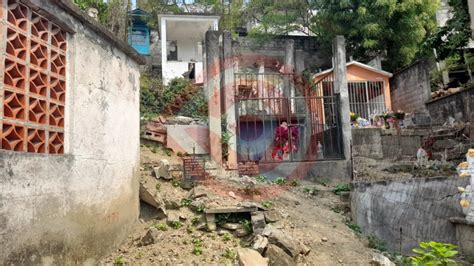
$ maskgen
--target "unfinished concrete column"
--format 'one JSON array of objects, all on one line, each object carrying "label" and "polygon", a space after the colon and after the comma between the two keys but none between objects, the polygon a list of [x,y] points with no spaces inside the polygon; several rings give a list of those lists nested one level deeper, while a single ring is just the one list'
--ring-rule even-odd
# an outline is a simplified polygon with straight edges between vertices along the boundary
[{"label": "unfinished concrete column", "polygon": [[228,146],[228,158],[227,165],[229,169],[237,169],[237,138],[236,127],[235,96],[235,88],[233,63],[232,52],[232,37],[230,31],[224,31],[222,36],[223,38],[223,46],[224,68],[223,74],[224,74],[224,104],[224,111],[226,116],[227,124],[227,131],[230,135],[230,138]]},{"label": "unfinished concrete column", "polygon": [[206,69],[205,90],[207,91],[209,132],[210,142],[210,157],[217,164],[222,165],[221,122],[221,82],[220,64],[219,31],[207,31],[205,35],[206,59]]},{"label": "unfinished concrete column", "polygon": [[333,68],[334,70],[334,92],[340,95],[340,104],[339,108],[342,131],[343,150],[345,159],[350,159],[350,148],[352,139],[350,121],[349,95],[348,90],[346,71],[346,55],[345,40],[343,36],[336,36],[333,42],[333,46],[334,64]]},{"label": "unfinished concrete column", "polygon": [[[289,39],[285,41],[285,53],[284,72],[289,75],[293,74],[294,70],[294,41],[293,39]],[[285,87],[288,91],[285,93],[290,93],[286,96],[292,97],[296,96],[295,95],[294,87],[292,82],[290,82],[291,77],[287,76],[285,80]],[[294,99],[291,99],[290,106],[290,110],[292,113],[295,109],[295,106]],[[288,121],[289,124],[292,121]]]},{"label": "unfinished concrete column", "polygon": [[293,73],[294,69],[294,41],[293,39],[289,39],[285,41],[285,68],[284,66],[285,72],[286,74],[290,74]]},{"label": "unfinished concrete column", "polygon": [[301,75],[305,68],[304,59],[304,51],[301,49],[297,49],[299,50],[295,50],[295,73],[298,73],[296,74]]}]

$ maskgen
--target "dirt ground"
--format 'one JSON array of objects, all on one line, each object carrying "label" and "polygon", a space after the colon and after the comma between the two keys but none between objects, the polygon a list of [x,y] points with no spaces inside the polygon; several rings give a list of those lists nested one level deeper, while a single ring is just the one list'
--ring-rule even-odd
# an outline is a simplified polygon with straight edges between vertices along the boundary
[{"label": "dirt ground", "polygon": [[[207,196],[197,199],[204,202],[207,208],[227,206],[236,206],[254,203],[279,212],[281,218],[272,225],[312,249],[308,255],[297,257],[297,265],[368,265],[372,258],[374,251],[368,248],[364,240],[348,227],[350,223],[347,197],[336,196],[332,191],[337,184],[318,184],[303,182],[293,182],[293,186],[277,184],[262,180],[251,188],[254,193],[249,193],[248,180],[209,178],[199,186],[205,189]],[[202,213],[193,209],[185,199],[189,192],[177,186],[175,180],[170,181],[154,178],[150,167],[158,165],[160,159],[165,158],[174,163],[179,163],[180,158],[155,148],[142,147],[142,165],[141,178],[148,186],[157,188],[157,192],[167,205],[174,202],[182,203],[178,210],[182,227],[166,225],[166,219],[158,220],[156,209],[141,202],[141,215],[133,233],[121,247],[101,261],[102,265],[236,265],[236,251],[239,246],[247,247],[251,244],[253,236],[237,237],[217,231],[210,232],[197,229],[193,224],[202,219]],[[160,229],[160,237],[156,243],[144,246],[140,245],[141,239],[152,226]],[[196,243],[200,243],[198,252],[196,252]]]}]

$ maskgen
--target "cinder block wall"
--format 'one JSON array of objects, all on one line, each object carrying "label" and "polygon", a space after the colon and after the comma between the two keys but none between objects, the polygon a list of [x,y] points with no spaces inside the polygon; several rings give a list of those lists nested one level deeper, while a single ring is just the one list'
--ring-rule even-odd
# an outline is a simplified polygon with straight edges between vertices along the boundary
[{"label": "cinder block wall", "polygon": [[394,111],[398,110],[402,110],[409,113],[428,113],[425,104],[425,102],[429,100],[431,96],[430,80],[429,73],[432,68],[432,63],[426,60],[422,60],[394,74],[390,81],[392,108]]},{"label": "cinder block wall", "polygon": [[[64,126],[64,154],[53,155],[0,150],[0,247],[0,265],[30,265],[49,264],[66,265],[87,263],[92,264],[123,241],[138,218],[139,209],[138,188],[139,164],[139,80],[138,63],[115,45],[107,37],[94,31],[55,3],[66,1],[31,0],[42,14],[46,11],[55,18],[71,27],[76,32],[68,36],[66,60],[66,92]],[[7,1],[0,1],[2,8],[0,30],[5,26]],[[3,34],[0,42],[6,42]]]},{"label": "cinder block wall", "polygon": [[452,117],[459,121],[469,122],[473,119],[474,103],[474,88],[470,88],[447,96],[429,101],[426,105],[432,120],[440,124],[447,122],[449,117]]}]

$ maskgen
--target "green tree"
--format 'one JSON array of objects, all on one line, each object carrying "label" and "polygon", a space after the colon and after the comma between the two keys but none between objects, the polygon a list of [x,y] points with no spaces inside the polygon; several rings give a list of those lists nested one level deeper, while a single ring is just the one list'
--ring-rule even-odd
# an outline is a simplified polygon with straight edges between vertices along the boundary
[{"label": "green tree", "polygon": [[391,71],[410,63],[420,52],[421,45],[436,27],[435,14],[439,4],[438,0],[325,0],[295,0],[287,1],[253,0],[249,5],[250,9],[249,13],[258,26],[250,33],[254,36],[264,36],[270,34],[281,34],[296,30],[317,37],[324,48],[330,49],[332,39],[337,35],[343,35],[347,38],[348,50],[356,59],[364,61],[378,55],[385,55],[387,59],[387,68]]},{"label": "green tree", "polygon": [[106,3],[105,4],[103,0],[74,0],[74,3],[81,9],[85,11],[89,8],[94,8],[98,10],[98,14],[99,20],[102,24],[105,24],[107,20],[107,15],[108,7]]},{"label": "green tree", "polygon": [[471,36],[470,23],[470,18],[468,8],[467,0],[449,0],[448,3],[452,10],[452,17],[447,21],[445,26],[437,28],[436,32],[427,40],[427,47],[436,49],[438,58],[439,60],[443,60],[449,57],[458,54],[459,56],[460,49],[466,47]]}]

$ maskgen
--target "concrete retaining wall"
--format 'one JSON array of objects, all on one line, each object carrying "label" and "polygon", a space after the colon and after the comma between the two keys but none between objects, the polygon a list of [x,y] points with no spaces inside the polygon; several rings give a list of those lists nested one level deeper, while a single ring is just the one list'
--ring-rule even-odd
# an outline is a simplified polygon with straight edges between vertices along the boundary
[{"label": "concrete retaining wall", "polygon": [[380,128],[365,128],[355,129],[352,129],[352,150],[353,156],[358,156],[376,159],[397,159],[403,156],[416,156],[417,149],[421,146],[423,132],[419,132],[414,130],[403,130],[400,136],[391,134],[394,132],[384,130]]},{"label": "concrete retaining wall", "polygon": [[468,181],[453,177],[447,178],[436,178],[416,179],[404,181],[383,181],[372,183],[355,183],[351,196],[352,219],[362,228],[364,234],[376,236],[385,241],[391,251],[400,252],[400,248],[404,254],[410,253],[413,248],[417,246],[419,241],[434,241],[457,244],[455,225],[448,220],[452,217],[461,216],[462,212],[457,193],[457,187],[467,185]]},{"label": "concrete retaining wall", "polygon": [[315,182],[330,179],[334,182],[340,181],[343,182],[349,182],[351,175],[351,166],[349,161],[343,160],[333,160],[331,161],[296,162],[261,163],[259,166],[260,173],[270,179],[275,179],[279,177],[284,177],[295,178],[313,181]]},{"label": "concrete retaining wall", "polygon": [[402,110],[411,113],[427,113],[427,110],[425,106],[425,102],[430,99],[430,95],[431,91],[429,73],[432,68],[432,63],[428,61],[420,61],[394,74],[390,81],[392,106],[392,110]]},{"label": "concrete retaining wall", "polygon": [[72,12],[59,7],[56,3],[65,1],[30,0],[25,2],[32,2],[68,25],[76,32],[68,37],[65,126],[65,155],[34,154],[19,152],[0,151],[0,257],[0,265],[70,265],[86,263],[91,265],[121,243],[131,230],[133,224],[138,218],[139,209],[138,188],[139,162],[139,81],[138,64],[102,34],[92,30]]},{"label": "concrete retaining wall", "polygon": [[472,89],[463,90],[459,92],[451,94],[447,96],[440,98],[435,99],[427,102],[426,105],[432,120],[433,121],[440,124],[445,123],[449,117],[452,117],[459,121],[469,122],[470,120],[474,118],[474,88],[470,88]]},{"label": "concrete retaining wall", "polygon": [[[286,40],[290,39],[294,40],[294,48],[295,52],[294,59],[296,73],[300,73],[305,69],[315,72],[321,69],[326,69],[332,67],[330,54],[322,52],[316,38],[309,38],[306,36],[279,36],[263,43],[253,40],[248,37],[242,37],[238,39],[238,43],[233,44],[233,54],[237,55],[244,54],[256,61],[258,61],[259,57],[265,57],[268,59],[278,59],[282,62],[284,62],[285,54],[285,47]],[[251,62],[252,65],[255,62]]]}]

